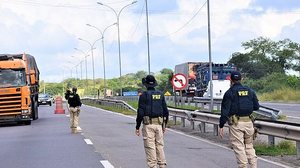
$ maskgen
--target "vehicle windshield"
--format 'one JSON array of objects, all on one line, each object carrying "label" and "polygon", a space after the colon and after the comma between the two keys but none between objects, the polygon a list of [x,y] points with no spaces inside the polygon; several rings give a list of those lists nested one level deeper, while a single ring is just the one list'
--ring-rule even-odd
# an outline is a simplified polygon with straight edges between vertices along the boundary
[{"label": "vehicle windshield", "polygon": [[51,97],[49,95],[45,94],[39,94],[39,98],[46,98]]},{"label": "vehicle windshield", "polygon": [[24,69],[14,70],[10,70],[12,69],[6,70],[0,69],[0,88],[11,87],[15,87],[22,86],[26,85],[26,78],[25,71]]}]

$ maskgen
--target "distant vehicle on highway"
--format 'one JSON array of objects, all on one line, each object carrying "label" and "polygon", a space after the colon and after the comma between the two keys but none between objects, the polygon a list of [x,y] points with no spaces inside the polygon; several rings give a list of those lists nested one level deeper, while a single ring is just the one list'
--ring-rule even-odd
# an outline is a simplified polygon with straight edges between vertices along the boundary
[{"label": "distant vehicle on highway", "polygon": [[40,105],[44,104],[47,105],[52,106],[52,105],[54,101],[53,97],[48,94],[39,94],[38,100],[38,104]]},{"label": "distant vehicle on highway", "polygon": [[[212,69],[210,67],[209,63],[207,62],[187,62],[175,66],[175,74],[182,74],[186,76],[187,80],[187,84],[185,88],[181,91],[183,96],[187,96],[208,97],[210,96],[209,90],[211,74],[210,76],[210,71],[211,69],[212,71],[212,80],[214,85],[213,92],[214,92],[213,97],[216,98],[222,97],[223,95],[230,86],[230,73],[238,68],[235,65],[231,64],[226,64],[212,63]],[[178,93],[178,96],[180,91],[181,90],[174,89],[174,91]]]}]

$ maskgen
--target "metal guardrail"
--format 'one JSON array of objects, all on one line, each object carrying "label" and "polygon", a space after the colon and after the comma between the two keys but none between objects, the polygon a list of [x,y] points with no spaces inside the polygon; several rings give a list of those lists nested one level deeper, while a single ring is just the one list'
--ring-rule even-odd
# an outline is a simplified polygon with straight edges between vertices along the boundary
[{"label": "metal guardrail", "polygon": [[[291,140],[300,141],[300,124],[276,121],[260,120],[259,119],[254,122],[254,125],[257,127],[260,134],[270,135],[273,136],[287,139]],[[220,115],[215,114],[207,113],[207,111],[197,111],[181,110],[177,109],[169,108],[170,115],[180,117],[185,117],[186,119],[218,125],[219,123]]]},{"label": "metal guardrail", "polygon": [[84,100],[88,101],[102,105],[111,106],[113,106],[117,108],[131,110],[137,112],[137,110],[124,101],[122,100],[118,100],[106,99],[102,99],[86,98],[81,99]]},{"label": "metal guardrail", "polygon": [[[278,122],[263,120],[256,120],[254,124],[259,128],[259,133],[283,138],[298,141],[300,141],[300,124],[295,124],[284,122]],[[172,108],[168,108],[170,113],[170,116],[181,117],[191,121],[196,121],[203,122],[211,124],[215,124],[218,125],[219,121],[220,115],[209,113],[209,111],[202,110],[200,111],[196,111],[184,110]],[[124,101],[123,100],[101,99],[85,99],[92,101],[100,103],[98,104],[109,105],[118,105],[116,106],[122,105],[124,109],[128,109],[136,112],[137,110],[135,109]],[[272,109],[264,106],[260,106],[274,113],[278,113],[281,111],[274,109]],[[259,111],[264,111],[264,109],[263,109]]]},{"label": "metal guardrail", "polygon": [[[257,120],[253,123],[258,129],[258,133],[268,135],[269,144],[274,145],[275,137],[277,137],[296,141],[297,151],[297,157],[300,158],[300,124],[291,123],[275,121],[261,120]],[[214,134],[217,135],[218,133],[218,127],[220,115],[210,113],[209,111],[203,110],[199,111],[199,110],[195,111],[185,110],[172,108],[168,108],[169,110],[170,116],[173,116],[176,122],[176,117],[181,117],[182,125],[185,126],[185,120],[191,121],[194,130],[194,122],[196,121],[202,123],[202,129],[200,128],[202,132],[205,132],[205,125],[206,123],[214,125]],[[102,99],[84,99],[87,100],[95,102],[93,103],[98,103],[103,105],[116,106],[120,108],[127,109],[132,110],[136,112],[137,110],[122,100]],[[266,114],[269,112],[271,115],[271,117],[276,114],[278,115],[281,111],[263,106],[261,106],[263,108],[256,113],[262,112]],[[224,125],[227,126],[229,125]]]},{"label": "metal guardrail", "polygon": [[[260,105],[260,106],[259,110],[253,112],[259,115],[260,116],[261,116],[272,119],[273,120],[277,120],[279,118],[279,114],[282,112],[280,110],[264,106]],[[210,104],[210,98],[196,97],[195,96],[193,101],[199,103],[205,103]],[[214,104],[217,104],[217,106],[221,106],[222,100],[223,99],[214,99]],[[218,109],[220,109],[219,107]]]}]

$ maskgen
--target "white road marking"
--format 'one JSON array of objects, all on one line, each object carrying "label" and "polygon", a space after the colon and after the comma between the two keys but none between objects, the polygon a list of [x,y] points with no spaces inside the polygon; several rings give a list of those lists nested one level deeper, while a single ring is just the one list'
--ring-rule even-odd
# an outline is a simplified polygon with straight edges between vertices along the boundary
[{"label": "white road marking", "polygon": [[85,142],[89,145],[93,145],[92,141],[89,139],[84,139]]},{"label": "white road marking", "polygon": [[105,168],[114,168],[114,166],[107,160],[101,160],[100,162],[104,167]]},{"label": "white road marking", "polygon": [[77,131],[82,131],[82,128],[78,126],[77,129]]},{"label": "white road marking", "polygon": [[70,114],[67,114],[66,117],[70,117]]}]

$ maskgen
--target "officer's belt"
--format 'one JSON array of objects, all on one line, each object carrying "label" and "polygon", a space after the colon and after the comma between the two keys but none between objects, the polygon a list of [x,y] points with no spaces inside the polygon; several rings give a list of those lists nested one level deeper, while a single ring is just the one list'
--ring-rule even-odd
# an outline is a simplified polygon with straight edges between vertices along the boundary
[{"label": "officer's belt", "polygon": [[250,117],[248,116],[237,116],[238,120],[239,121],[243,122],[247,122],[251,121]]},{"label": "officer's belt", "polygon": [[156,118],[150,118],[150,124],[159,125],[163,124],[159,121],[159,117],[154,117]]}]

